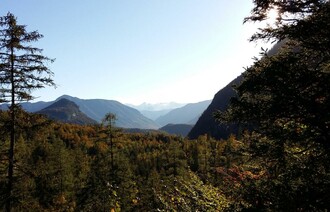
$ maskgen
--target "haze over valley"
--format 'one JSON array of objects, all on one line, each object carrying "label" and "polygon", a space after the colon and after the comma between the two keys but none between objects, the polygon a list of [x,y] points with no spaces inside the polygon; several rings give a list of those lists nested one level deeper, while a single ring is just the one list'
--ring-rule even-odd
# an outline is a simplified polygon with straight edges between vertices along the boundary
[{"label": "haze over valley", "polygon": [[[93,122],[97,123],[101,123],[105,114],[110,112],[116,115],[116,126],[122,128],[154,129],[158,129],[169,124],[185,124],[194,125],[199,117],[211,101],[205,101],[197,103],[184,104],[171,102],[172,103],[149,104],[145,104],[135,107],[126,105],[114,100],[94,99],[81,99],[67,95],[63,95],[53,101],[47,102],[23,103],[21,104],[24,109],[29,112],[45,114],[52,119],[64,122],[80,124],[92,124]],[[78,114],[86,117],[79,117],[83,120],[72,120],[73,114],[77,118],[79,118]],[[9,107],[4,103],[0,108],[2,109],[6,109]],[[61,111],[61,113],[57,113],[54,111]],[[140,111],[134,108],[141,108]],[[149,111],[143,110],[147,108]],[[67,117],[68,119],[62,118]],[[92,120],[91,122],[88,118]]]}]

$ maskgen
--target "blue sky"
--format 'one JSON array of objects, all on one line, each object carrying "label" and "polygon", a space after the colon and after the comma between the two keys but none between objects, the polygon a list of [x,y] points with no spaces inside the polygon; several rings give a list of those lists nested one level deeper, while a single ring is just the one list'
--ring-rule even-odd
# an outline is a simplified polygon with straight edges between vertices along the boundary
[{"label": "blue sky", "polygon": [[19,24],[27,25],[28,31],[37,30],[45,36],[34,45],[44,49],[44,55],[56,59],[55,63],[48,65],[55,74],[54,78],[57,88],[46,88],[33,92],[38,101],[48,101],[53,100],[61,95],[66,94],[85,99],[97,98],[118,100],[123,103],[139,104],[143,102],[153,103],[174,101],[184,103],[195,102],[212,99],[215,93],[244,71],[243,67],[251,65],[253,56],[257,56],[261,47],[255,43],[249,43],[248,38],[256,30],[256,26],[251,24],[243,25],[243,18],[248,15],[253,6],[251,1],[229,0],[101,0],[95,1],[81,0],[0,0],[0,16],[10,12],[17,16]]}]

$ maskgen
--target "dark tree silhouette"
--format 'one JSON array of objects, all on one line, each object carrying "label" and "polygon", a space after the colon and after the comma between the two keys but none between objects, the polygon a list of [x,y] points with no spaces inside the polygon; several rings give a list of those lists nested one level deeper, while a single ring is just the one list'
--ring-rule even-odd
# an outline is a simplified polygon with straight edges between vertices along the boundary
[{"label": "dark tree silhouette", "polygon": [[106,127],[106,132],[109,140],[110,150],[111,168],[111,172],[113,172],[114,168],[114,160],[113,145],[114,131],[115,123],[116,119],[117,119],[115,114],[111,113],[107,113],[102,121],[102,125],[103,123]]},{"label": "dark tree silhouette", "polygon": [[[265,19],[270,9],[277,9],[279,13],[276,25],[265,27],[252,36],[251,40],[262,39],[280,41],[284,43],[276,55],[269,55],[266,51],[262,53],[263,57],[245,71],[242,83],[236,87],[237,97],[232,99],[229,109],[225,112],[219,112],[218,118],[226,123],[237,122],[254,125],[256,132],[246,139],[250,143],[248,152],[257,165],[267,172],[267,177],[258,182],[251,181],[245,193],[246,200],[256,209],[281,211],[286,210],[325,210],[327,206],[330,181],[329,175],[330,169],[329,162],[330,138],[330,118],[328,110],[330,106],[330,39],[330,1],[317,0],[289,1],[271,0],[254,0],[255,6],[250,17],[246,18],[245,21],[261,21]],[[261,158],[265,162],[262,166],[257,160]],[[241,194],[245,196],[242,189]]]},{"label": "dark tree silhouette", "polygon": [[11,207],[14,176],[14,147],[15,143],[16,113],[20,108],[19,103],[23,101],[28,101],[34,98],[31,94],[33,90],[42,88],[47,85],[54,86],[54,82],[51,78],[53,74],[46,65],[47,62],[53,62],[53,59],[51,59],[42,55],[42,49],[36,48],[29,45],[27,43],[38,41],[43,36],[36,31],[28,32],[27,33],[25,25],[18,25],[16,17],[9,12],[6,16],[0,17],[0,98],[0,102],[10,102],[10,109],[11,119],[10,128],[10,143],[8,159],[9,160],[8,173],[8,181],[7,190],[8,194],[5,207],[6,211],[10,211]]}]

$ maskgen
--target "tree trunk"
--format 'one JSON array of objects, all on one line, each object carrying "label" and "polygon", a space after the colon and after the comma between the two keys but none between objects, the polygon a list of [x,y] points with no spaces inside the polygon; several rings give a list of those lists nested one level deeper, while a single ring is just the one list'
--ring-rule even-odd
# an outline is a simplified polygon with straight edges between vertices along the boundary
[{"label": "tree trunk", "polygon": [[11,106],[9,111],[10,111],[11,118],[10,122],[10,141],[9,156],[8,161],[9,159],[8,174],[8,185],[7,189],[8,195],[6,201],[5,208],[7,212],[10,212],[11,210],[12,197],[13,183],[14,163],[14,153],[15,133],[15,117],[16,113],[15,96],[15,92],[14,71],[14,51],[12,46],[11,51],[11,55],[10,59],[11,67],[11,74],[10,78],[11,84]]}]

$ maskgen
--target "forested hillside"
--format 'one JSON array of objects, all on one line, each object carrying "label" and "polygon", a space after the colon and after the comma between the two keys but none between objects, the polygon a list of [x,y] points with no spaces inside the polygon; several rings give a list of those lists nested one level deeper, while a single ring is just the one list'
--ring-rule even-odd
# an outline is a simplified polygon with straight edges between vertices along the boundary
[{"label": "forested hillside", "polygon": [[97,124],[97,122],[86,115],[80,111],[78,106],[73,102],[70,101],[66,99],[61,99],[49,106],[41,110],[36,112],[36,113],[44,115],[50,119],[63,122],[66,123],[78,124],[83,125],[88,125]]},{"label": "forested hillside", "polygon": [[[228,177],[215,169],[224,165],[226,160],[223,154],[228,143],[220,142],[203,138],[193,141],[184,140],[180,137],[166,135],[158,133],[124,133],[117,129],[98,126],[85,126],[52,122],[41,116],[20,111],[17,117],[22,130],[18,132],[20,136],[16,142],[16,148],[15,181],[12,196],[13,200],[12,208],[19,211],[101,211],[105,210],[138,211],[167,210],[190,211],[200,210],[204,211],[221,210],[228,206],[228,201],[223,192],[216,185],[224,183],[220,180]],[[6,199],[6,163],[2,162],[0,168],[1,206]],[[5,129],[3,126],[0,131],[4,142],[0,147],[0,152],[5,153],[9,144]],[[9,112],[0,112],[1,123],[6,123],[9,119]],[[110,136],[114,145],[110,145]],[[235,139],[229,142],[236,143]],[[7,158],[3,153],[2,158]]]},{"label": "forested hillside", "polygon": [[163,131],[169,133],[169,134],[180,135],[184,137],[186,137],[192,128],[194,126],[187,124],[168,124],[158,130]]}]

